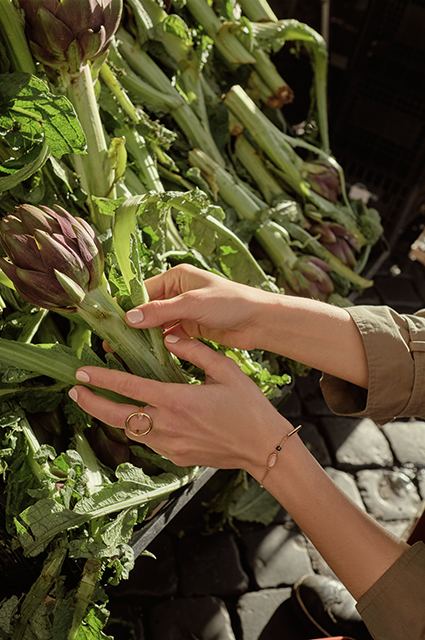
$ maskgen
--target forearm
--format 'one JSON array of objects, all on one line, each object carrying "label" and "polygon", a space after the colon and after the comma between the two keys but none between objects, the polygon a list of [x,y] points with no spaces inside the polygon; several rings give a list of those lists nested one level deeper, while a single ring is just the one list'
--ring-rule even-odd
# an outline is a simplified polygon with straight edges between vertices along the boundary
[{"label": "forearm", "polygon": [[[265,488],[272,493],[294,519],[354,598],[359,599],[403,553],[407,548],[407,544],[394,537],[379,525],[344,494],[330,478],[304,446],[299,437],[295,435],[288,439],[279,455],[278,461],[265,480]],[[265,468],[253,469],[253,474],[260,481]]]},{"label": "forearm", "polygon": [[275,296],[271,294],[267,301],[263,298],[263,306],[258,311],[260,318],[257,324],[258,328],[255,339],[257,348],[277,353],[318,370],[328,373],[364,388],[368,387],[368,368],[365,350],[360,334],[351,316],[345,309],[310,299],[287,296]]}]

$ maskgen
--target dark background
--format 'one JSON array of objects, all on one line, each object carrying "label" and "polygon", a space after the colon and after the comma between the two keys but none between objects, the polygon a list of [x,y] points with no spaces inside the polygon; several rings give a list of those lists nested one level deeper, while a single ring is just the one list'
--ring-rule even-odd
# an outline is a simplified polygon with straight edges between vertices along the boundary
[{"label": "dark background", "polygon": [[[381,214],[387,240],[393,248],[402,236],[408,234],[413,241],[425,224],[425,0],[331,0],[327,2],[316,0],[271,0],[270,4],[279,18],[294,18],[311,26],[327,38],[329,55],[328,96],[330,136],[332,153],[343,167],[348,185],[361,185],[371,194],[368,205],[376,207]],[[308,71],[283,49],[275,58],[275,62],[285,79],[295,92],[296,98],[293,104],[284,108],[285,117],[293,125],[302,119],[308,99]],[[325,13],[328,6],[328,20]]]}]

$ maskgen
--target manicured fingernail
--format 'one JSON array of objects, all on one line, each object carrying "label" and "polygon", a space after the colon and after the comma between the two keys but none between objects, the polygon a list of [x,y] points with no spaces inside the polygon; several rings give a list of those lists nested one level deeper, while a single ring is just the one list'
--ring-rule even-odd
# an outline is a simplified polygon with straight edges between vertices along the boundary
[{"label": "manicured fingernail", "polygon": [[176,343],[180,338],[174,334],[168,334],[164,337],[164,341],[170,343]]},{"label": "manicured fingernail", "polygon": [[78,398],[78,393],[76,389],[75,388],[71,388],[68,393],[69,397],[74,401],[77,402]]},{"label": "manicured fingernail", "polygon": [[81,382],[88,382],[90,381],[90,377],[88,373],[84,371],[77,371],[75,375],[76,379],[80,381]]},{"label": "manicured fingernail", "polygon": [[141,309],[136,308],[131,310],[126,313],[126,318],[130,325],[131,324],[137,324],[141,323],[144,319],[144,315]]}]

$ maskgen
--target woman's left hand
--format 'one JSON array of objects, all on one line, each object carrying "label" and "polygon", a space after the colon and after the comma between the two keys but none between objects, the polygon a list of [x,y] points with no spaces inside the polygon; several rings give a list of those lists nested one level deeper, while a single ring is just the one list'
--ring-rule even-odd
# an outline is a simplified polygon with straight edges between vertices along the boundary
[{"label": "woman's left hand", "polygon": [[[258,479],[262,477],[269,453],[293,426],[279,414],[252,380],[244,374],[233,360],[216,352],[197,340],[180,338],[170,335],[165,340],[165,345],[179,358],[189,361],[205,371],[205,383],[198,385],[165,383],[143,378],[124,372],[96,367],[84,367],[78,370],[76,376],[77,380],[117,392],[134,400],[136,404],[117,404],[99,396],[83,385],[74,387],[70,390],[70,396],[83,410],[111,426],[124,429],[129,415],[139,411],[148,414],[152,420],[152,430],[145,436],[133,436],[134,440],[143,443],[182,467],[196,465],[217,468],[242,468]],[[132,432],[145,432],[150,424],[146,418],[139,422],[138,417],[132,417],[127,424]]]}]

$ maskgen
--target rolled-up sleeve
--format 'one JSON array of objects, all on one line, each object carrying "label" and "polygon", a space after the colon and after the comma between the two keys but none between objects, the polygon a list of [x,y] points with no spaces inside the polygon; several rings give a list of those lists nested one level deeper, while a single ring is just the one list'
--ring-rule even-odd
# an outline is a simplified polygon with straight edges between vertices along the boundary
[{"label": "rolled-up sleeve", "polygon": [[371,634],[375,640],[423,640],[425,636],[425,546],[424,542],[418,542],[407,550],[358,601],[356,606]]},{"label": "rolled-up sleeve", "polygon": [[374,306],[360,305],[347,308],[361,335],[367,358],[369,374],[369,382],[367,390],[324,373],[321,382],[321,386],[324,397],[331,410],[338,415],[362,417],[368,416],[381,425],[398,417],[414,417],[425,418],[425,309],[411,315],[398,313],[386,306]]}]

